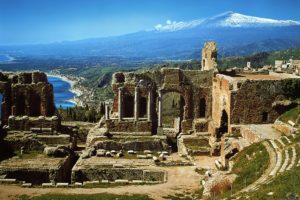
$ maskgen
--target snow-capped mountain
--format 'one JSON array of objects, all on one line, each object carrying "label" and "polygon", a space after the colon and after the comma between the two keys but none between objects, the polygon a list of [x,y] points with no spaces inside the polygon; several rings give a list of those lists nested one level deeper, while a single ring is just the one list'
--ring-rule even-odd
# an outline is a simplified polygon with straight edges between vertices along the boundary
[{"label": "snow-capped mountain", "polygon": [[203,24],[212,26],[227,27],[254,27],[275,26],[285,26],[300,25],[300,21],[286,20],[278,20],[266,18],[262,18],[258,17],[244,15],[239,13],[235,13],[230,11],[206,20],[205,20]]},{"label": "snow-capped mountain", "polygon": [[244,55],[256,52],[278,50],[294,47],[300,47],[300,22],[291,20],[281,20],[262,18],[231,12],[227,12],[210,18],[194,20],[189,22],[178,22],[169,20],[164,24],[157,24],[154,29],[147,31],[142,31],[115,37],[99,38],[41,45],[16,46],[8,47],[0,47],[0,51],[6,54],[13,55],[17,52],[22,52],[22,56],[30,55],[55,56],[112,56],[126,58],[142,58],[154,60],[165,59],[191,59],[200,58],[200,51],[204,42],[213,40],[217,42],[220,55]]},{"label": "snow-capped mountain", "polygon": [[245,15],[229,11],[213,17],[211,18],[194,20],[186,22],[181,21],[179,22],[168,20],[165,25],[159,24],[154,27],[156,31],[163,32],[169,32],[182,30],[186,29],[190,29],[198,26],[207,27],[260,27],[273,26],[271,27],[283,26],[287,26],[300,25],[300,21],[286,20],[278,20]]}]

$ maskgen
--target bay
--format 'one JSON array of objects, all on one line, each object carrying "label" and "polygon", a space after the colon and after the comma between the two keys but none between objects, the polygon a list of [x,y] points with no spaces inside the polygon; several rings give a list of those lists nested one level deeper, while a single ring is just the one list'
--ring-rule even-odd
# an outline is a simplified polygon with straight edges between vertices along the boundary
[{"label": "bay", "polygon": [[73,102],[69,102],[76,96],[76,94],[70,91],[71,87],[71,84],[61,78],[54,76],[52,76],[48,75],[48,81],[53,85],[55,102],[56,107],[58,108],[63,107],[61,108],[75,107],[75,105]]}]

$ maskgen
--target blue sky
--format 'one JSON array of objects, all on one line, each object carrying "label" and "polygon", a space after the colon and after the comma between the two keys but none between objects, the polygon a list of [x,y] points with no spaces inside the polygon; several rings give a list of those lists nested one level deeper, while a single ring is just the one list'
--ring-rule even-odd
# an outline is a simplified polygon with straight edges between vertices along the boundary
[{"label": "blue sky", "polygon": [[193,0],[0,0],[0,45],[48,43],[57,41],[74,40],[96,37],[103,37],[124,34],[152,28],[158,24],[164,23],[168,20],[177,21],[186,21],[196,19],[210,17],[228,11],[238,12],[243,14],[276,19],[287,19],[300,20],[300,0]]}]

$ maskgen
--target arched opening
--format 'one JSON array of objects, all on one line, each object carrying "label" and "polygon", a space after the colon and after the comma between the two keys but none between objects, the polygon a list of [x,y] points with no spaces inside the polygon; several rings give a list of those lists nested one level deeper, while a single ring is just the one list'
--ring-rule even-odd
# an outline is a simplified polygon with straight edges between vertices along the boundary
[{"label": "arched opening", "polygon": [[18,96],[16,104],[16,115],[25,115],[25,96],[22,94],[18,95]]},{"label": "arched opening", "polygon": [[123,98],[123,115],[125,118],[129,118],[134,117],[134,97],[130,95],[125,95]]},{"label": "arched opening", "polygon": [[228,115],[226,111],[224,109],[222,112],[220,127],[217,133],[217,138],[221,138],[223,134],[227,133],[228,131]]},{"label": "arched opening", "polygon": [[184,109],[185,103],[184,99],[179,93],[175,92],[169,92],[163,95],[162,103],[163,107],[162,114],[162,119],[163,127],[168,128],[174,128],[180,132],[181,130],[181,122],[183,119],[184,113]]},{"label": "arched opening", "polygon": [[264,123],[268,121],[269,115],[268,117],[268,112],[262,112],[262,122],[264,122]]},{"label": "arched opening", "polygon": [[204,118],[206,115],[206,102],[205,98],[201,98],[199,104],[199,116],[200,118]]},{"label": "arched opening", "polygon": [[146,117],[147,113],[147,98],[145,97],[140,97],[139,102],[139,117],[143,118]]},{"label": "arched opening", "polygon": [[41,114],[41,99],[39,95],[37,94],[32,94],[30,100],[30,115],[33,116],[40,116]]}]

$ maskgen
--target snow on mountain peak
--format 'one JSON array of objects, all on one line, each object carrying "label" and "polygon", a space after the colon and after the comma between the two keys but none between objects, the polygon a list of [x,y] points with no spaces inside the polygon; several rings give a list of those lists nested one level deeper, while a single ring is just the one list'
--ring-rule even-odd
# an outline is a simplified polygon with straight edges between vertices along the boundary
[{"label": "snow on mountain peak", "polygon": [[197,26],[216,27],[252,27],[275,26],[285,26],[300,25],[300,21],[286,20],[278,20],[266,18],[262,18],[253,16],[249,16],[229,11],[216,16],[211,18],[205,19],[206,20],[201,19],[185,22],[181,21],[177,22],[175,21],[167,20],[165,24],[158,24],[153,28],[159,32],[171,32],[180,30],[193,28]]},{"label": "snow on mountain peak", "polygon": [[300,21],[286,20],[276,20],[267,18],[263,18],[251,16],[244,15],[239,13],[235,13],[230,11],[209,19],[207,20],[209,21],[216,26],[227,27],[248,27],[269,26],[285,26],[296,25],[300,25]]}]

